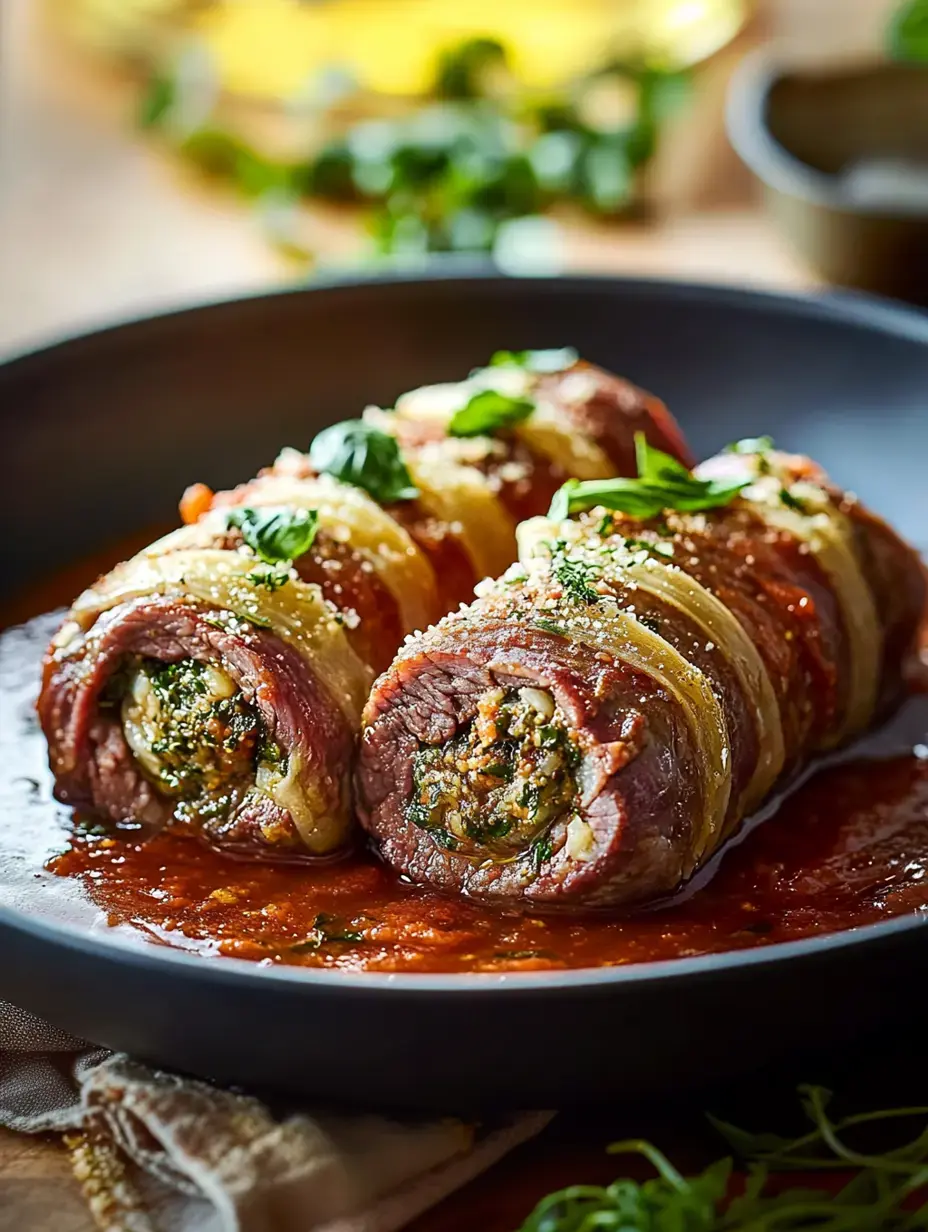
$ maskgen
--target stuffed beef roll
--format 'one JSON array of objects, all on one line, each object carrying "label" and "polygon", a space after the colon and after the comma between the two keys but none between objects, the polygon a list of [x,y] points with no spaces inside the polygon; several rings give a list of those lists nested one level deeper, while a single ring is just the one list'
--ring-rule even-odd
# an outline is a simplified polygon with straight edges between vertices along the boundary
[{"label": "stuffed beef roll", "polygon": [[681,454],[684,448],[671,418],[656,399],[565,352],[510,355],[458,385],[407,395],[392,412],[370,409],[363,419],[335,425],[319,435],[308,454],[286,448],[272,467],[233,491],[216,494],[199,483],[181,501],[185,525],[112,571],[78,598],[49,650],[39,707],[59,799],[84,810],[154,826],[181,825],[224,847],[267,855],[322,856],[337,852],[351,838],[350,775],[361,711],[375,675],[386,667],[404,636],[426,627],[471,594],[478,579],[500,573],[514,557],[516,520],[541,510],[570,467],[590,479],[616,474],[627,462],[636,429]]},{"label": "stuffed beef roll", "polygon": [[376,685],[366,708],[359,768],[361,818],[387,860],[410,880],[492,901],[543,906],[623,905],[668,895],[680,887],[772,792],[814,755],[851,739],[898,700],[926,599],[920,560],[887,526],[833,486],[809,460],[773,451],[765,441],[744,442],[691,473],[640,440],[639,479],[567,484],[555,500],[552,518],[531,520],[520,528],[520,563],[480,589],[478,600],[409,642]]}]

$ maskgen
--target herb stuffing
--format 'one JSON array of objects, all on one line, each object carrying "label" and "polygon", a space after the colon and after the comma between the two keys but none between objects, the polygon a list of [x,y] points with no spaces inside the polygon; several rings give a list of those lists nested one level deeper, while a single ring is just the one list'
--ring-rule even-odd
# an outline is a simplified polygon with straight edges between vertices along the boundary
[{"label": "herb stuffing", "polygon": [[598,506],[626,513],[643,520],[657,517],[667,508],[687,513],[728,506],[751,481],[747,478],[736,480],[700,479],[669,455],[649,445],[643,433],[635,433],[638,478],[631,479],[619,478],[587,481],[569,480],[556,492],[548,516],[555,520],[564,520],[572,514]]},{"label": "herb stuffing", "polygon": [[[871,1111],[834,1121],[827,1111],[832,1094],[819,1086],[799,1087],[803,1109],[813,1128],[793,1139],[769,1133],[753,1134],[710,1117],[710,1121],[748,1168],[744,1185],[731,1186],[733,1161],[724,1157],[696,1175],[684,1175],[661,1151],[645,1140],[626,1140],[609,1145],[609,1154],[639,1155],[653,1166],[658,1175],[643,1182],[621,1177],[608,1186],[575,1185],[545,1197],[523,1223],[518,1232],[590,1232],[611,1229],[615,1232],[771,1232],[812,1228],[822,1232],[897,1232],[928,1228],[928,1203],[923,1199],[928,1180],[928,1106]],[[890,1129],[901,1120],[919,1123],[918,1135],[883,1153],[864,1152],[846,1142],[860,1127]],[[836,1193],[823,1188],[789,1187],[770,1183],[774,1173],[819,1171],[849,1172],[850,1177]]]},{"label": "herb stuffing", "polygon": [[556,715],[554,700],[544,690],[525,688],[517,690],[494,690],[480,698],[477,718],[464,725],[451,739],[440,745],[422,745],[413,762],[413,788],[406,810],[407,821],[428,833],[440,846],[470,858],[508,861],[525,856],[534,873],[538,873],[538,839],[549,831],[554,822],[572,809],[576,795],[575,771],[577,760],[571,738]]},{"label": "herb stuffing", "polygon": [[489,389],[480,391],[473,395],[468,402],[451,417],[448,427],[449,434],[453,437],[470,437],[491,434],[501,429],[511,427],[527,418],[535,410],[535,402],[528,398],[511,396],[495,390]]},{"label": "herb stuffing", "polygon": [[384,504],[414,499],[419,495],[401,455],[398,444],[392,436],[360,420],[349,420],[324,429],[313,441],[310,451],[310,461],[317,471],[364,490],[378,502]]},{"label": "herb stuffing", "polygon": [[[264,508],[257,509],[247,507],[230,511],[227,525],[241,530],[244,541],[262,561],[270,565],[289,564],[309,549],[315,538],[318,527],[318,513],[314,510],[284,507]],[[261,573],[260,585],[268,585],[267,575]]]}]

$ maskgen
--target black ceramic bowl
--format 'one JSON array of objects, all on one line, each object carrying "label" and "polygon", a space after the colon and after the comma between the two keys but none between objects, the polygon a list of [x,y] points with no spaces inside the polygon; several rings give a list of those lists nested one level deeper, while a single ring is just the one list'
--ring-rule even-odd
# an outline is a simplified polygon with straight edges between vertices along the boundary
[{"label": "black ceramic bowl", "polygon": [[[7,515],[0,580],[12,591],[118,537],[170,517],[179,491],[194,477],[220,486],[247,477],[285,442],[304,446],[319,427],[417,384],[461,375],[500,347],[575,346],[588,357],[662,394],[701,455],[735,437],[770,432],[785,446],[809,451],[914,539],[927,539],[924,471],[928,448],[928,318],[861,297],[806,300],[673,284],[590,279],[512,280],[478,277],[340,285],[221,304],[121,326],[13,360],[0,369]],[[248,1085],[300,1091],[314,1098],[369,1107],[557,1106],[647,1096],[750,1070],[801,1045],[837,1040],[888,1017],[924,1013],[928,920],[916,917],[767,949],[636,967],[537,974],[414,976],[275,969],[185,954],[115,935],[87,905],[52,911],[23,836],[49,806],[40,800],[0,824],[0,994],[84,1037],[173,1068]],[[0,768],[0,797],[11,798],[26,771],[19,759]],[[11,650],[12,670],[31,670],[26,638]]]},{"label": "black ceramic bowl", "polygon": [[732,81],[727,106],[727,130],[737,152],[762,183],[765,201],[772,217],[806,261],[831,282],[908,299],[925,305],[928,299],[928,65],[887,62],[814,71],[781,65],[762,51],[746,57]]}]

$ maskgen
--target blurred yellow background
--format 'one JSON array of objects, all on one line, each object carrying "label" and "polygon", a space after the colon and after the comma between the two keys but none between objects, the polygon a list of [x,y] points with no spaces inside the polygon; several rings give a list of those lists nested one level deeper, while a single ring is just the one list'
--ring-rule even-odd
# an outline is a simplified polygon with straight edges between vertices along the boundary
[{"label": "blurred yellow background", "polygon": [[[659,59],[676,39],[676,60],[698,58],[737,31],[743,12],[740,0],[583,0],[458,4],[445,0],[337,0],[317,6],[292,0],[242,0],[224,5],[156,0],[2,0],[0,18],[0,353],[35,345],[57,335],[195,300],[252,291],[293,280],[300,273],[268,244],[253,211],[225,187],[206,184],[169,147],[137,130],[140,73],[99,52],[119,48],[131,61],[160,58],[192,27],[208,35],[228,88],[269,97],[287,96],[308,71],[309,31],[324,15],[347,33],[332,42],[366,64],[381,90],[417,89],[438,37],[410,31],[466,32],[482,26],[482,13],[493,14],[493,32],[514,31],[517,70],[537,84],[562,76],[595,50],[601,58],[610,48],[605,37],[591,50],[592,29],[607,18],[617,32],[626,18],[641,36],[641,14],[646,14],[648,54]],[[563,222],[563,268],[786,286],[814,286],[814,276],[796,260],[758,208],[756,193],[723,134],[724,95],[733,68],[770,30],[770,18],[755,10],[740,33],[697,66],[689,102],[667,125],[647,177],[651,216],[614,223],[570,215]],[[330,262],[350,258],[364,238],[356,216],[339,207],[313,202],[305,209],[309,243]],[[291,31],[303,29],[306,47]]]},{"label": "blurred yellow background", "polygon": [[295,95],[313,72],[335,65],[346,70],[373,92],[407,95],[423,92],[431,81],[436,51],[474,37],[491,35],[510,48],[515,76],[528,88],[547,88],[584,71],[611,55],[675,66],[691,64],[712,53],[734,36],[746,15],[746,0],[504,0],[316,0],[237,0],[185,3],[174,0],[57,0],[57,15],[74,33],[90,44],[146,51],[169,40],[172,29],[201,38],[213,55],[224,88],[260,98],[282,98]]}]

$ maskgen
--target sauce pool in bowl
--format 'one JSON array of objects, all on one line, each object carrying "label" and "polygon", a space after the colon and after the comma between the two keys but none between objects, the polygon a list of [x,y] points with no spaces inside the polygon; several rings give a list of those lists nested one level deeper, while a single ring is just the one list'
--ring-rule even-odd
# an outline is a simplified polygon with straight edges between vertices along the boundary
[{"label": "sauce pool in bowl", "polygon": [[[216,957],[230,956],[266,964],[396,972],[514,971],[611,966],[744,949],[829,933],[928,908],[928,694],[914,695],[896,720],[796,788],[765,821],[731,843],[714,864],[714,876],[671,903],[630,914],[528,914],[487,909],[464,898],[445,897],[406,885],[368,849],[327,865],[275,865],[227,856],[171,830],[148,837],[135,828],[99,825],[73,816],[52,800],[43,739],[32,714],[41,657],[55,621],[45,616],[2,635],[4,721],[0,730],[0,903],[27,894],[59,914],[96,912],[97,922],[145,940]],[[74,571],[17,605],[16,619],[70,598],[77,586]],[[87,569],[90,578],[108,562],[100,560]]]}]

